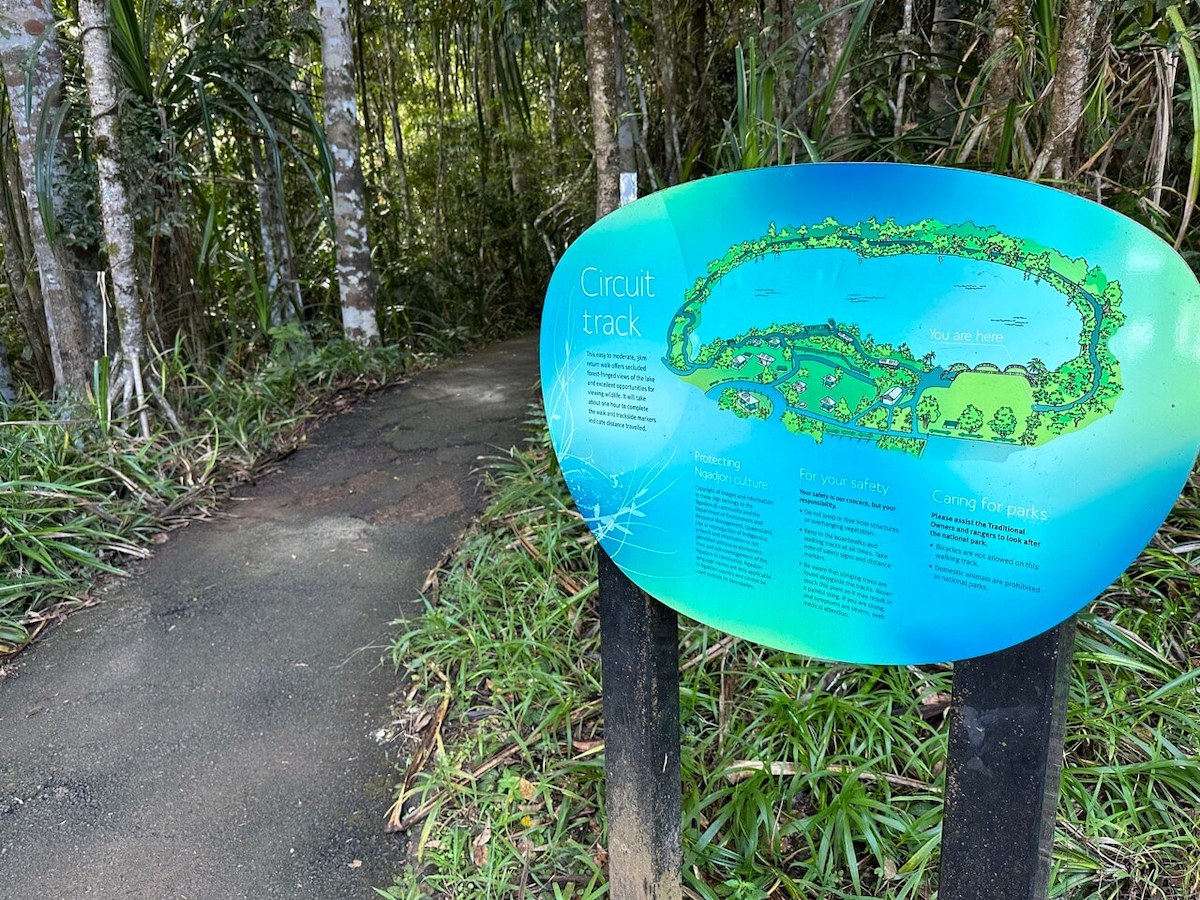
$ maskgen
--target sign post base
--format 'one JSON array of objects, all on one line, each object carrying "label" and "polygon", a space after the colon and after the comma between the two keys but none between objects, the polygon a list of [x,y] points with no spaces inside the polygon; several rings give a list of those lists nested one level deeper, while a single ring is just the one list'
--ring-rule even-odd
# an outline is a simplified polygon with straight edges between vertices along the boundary
[{"label": "sign post base", "polygon": [[1047,897],[1055,819],[1061,776],[1067,700],[1076,622],[1075,617],[1015,647],[954,664],[939,896],[944,900],[1043,900]]},{"label": "sign post base", "polygon": [[676,612],[634,585],[603,551],[599,550],[599,581],[610,893],[611,900],[681,900],[681,802],[678,621]]}]

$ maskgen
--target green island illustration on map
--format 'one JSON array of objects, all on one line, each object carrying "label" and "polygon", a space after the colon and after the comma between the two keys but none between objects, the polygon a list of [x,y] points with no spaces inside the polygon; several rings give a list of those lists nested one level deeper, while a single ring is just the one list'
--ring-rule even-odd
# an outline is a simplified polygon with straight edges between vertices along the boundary
[{"label": "green island illustration on map", "polygon": [[[1082,259],[1072,259],[1052,248],[973,223],[946,224],[930,218],[908,225],[871,218],[849,226],[829,218],[817,224],[778,228],[772,223],[764,236],[731,246],[687,292],[669,327],[667,365],[678,376],[713,397],[720,408],[746,419],[770,419],[778,412],[786,429],[821,443],[827,435],[872,440],[878,447],[921,456],[930,437],[1034,447],[1086,426],[1111,412],[1121,389],[1118,363],[1108,344],[1123,322],[1121,285]],[[793,250],[848,249],[863,259],[905,255],[950,256],[1010,267],[1057,290],[1079,315],[1078,354],[1050,371],[1040,359],[1002,366],[993,362],[937,364],[934,351],[919,356],[905,343],[886,343],[847,322],[775,323],[701,345],[694,335],[713,289],[737,267]]]}]

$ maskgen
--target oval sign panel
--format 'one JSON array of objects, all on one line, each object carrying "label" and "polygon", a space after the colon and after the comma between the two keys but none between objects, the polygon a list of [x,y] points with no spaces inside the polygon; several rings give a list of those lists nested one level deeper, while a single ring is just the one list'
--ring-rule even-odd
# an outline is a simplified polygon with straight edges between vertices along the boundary
[{"label": "oval sign panel", "polygon": [[1168,513],[1195,461],[1200,435],[1200,290],[1185,262],[1147,229],[1094,203],[1030,183],[964,171],[888,164],[820,164],[749,171],[690,183],[639,200],[593,225],[564,255],[549,286],[541,340],[543,390],[551,437],[579,511],[612,559],[638,586],[690,617],[766,645],[848,662],[908,664],[963,659],[1011,646],[1055,626],[1099,594],[1138,555]]}]

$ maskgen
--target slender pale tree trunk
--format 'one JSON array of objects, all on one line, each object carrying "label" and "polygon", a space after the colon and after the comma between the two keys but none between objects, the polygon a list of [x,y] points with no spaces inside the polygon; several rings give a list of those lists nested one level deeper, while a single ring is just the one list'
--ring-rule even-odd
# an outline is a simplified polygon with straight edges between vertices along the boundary
[{"label": "slender pale tree trunk", "polygon": [[1061,180],[1073,153],[1085,99],[1098,18],[1102,8],[1108,4],[1094,0],[1069,0],[1059,46],[1058,63],[1054,78],[1050,112],[1045,140],[1030,172],[1030,180],[1037,180],[1046,172],[1052,179]]},{"label": "slender pale tree trunk", "polygon": [[450,257],[450,233],[445,198],[445,188],[448,163],[447,148],[449,144],[446,110],[454,93],[450,86],[451,77],[449,71],[449,51],[439,40],[435,45],[434,90],[437,115],[437,158],[434,191],[434,226],[436,242],[440,253],[446,258]]},{"label": "slender pale tree trunk", "polygon": [[[481,63],[486,67],[490,62],[490,55],[483,46],[482,24],[477,16],[470,25],[470,38],[466,38],[467,28],[461,28],[457,42],[475,49],[468,57],[476,126],[479,137],[478,166],[478,189],[480,198],[487,195],[495,131],[494,105],[486,97],[486,91],[491,89],[492,77],[490,71],[481,75]],[[487,318],[485,284],[486,274],[482,265],[471,266],[473,279],[474,313],[476,327],[482,327]],[[474,222],[468,231],[476,238],[472,255],[482,261],[482,245],[479,240],[487,227],[487,211],[483,203],[473,205]]]},{"label": "slender pale tree trunk", "polygon": [[[44,149],[39,138],[40,123],[54,122],[59,114],[63,77],[62,57],[55,36],[56,25],[50,4],[41,0],[0,0],[0,63],[7,86],[29,218],[29,234],[38,265],[47,332],[56,389],[70,393],[83,391],[89,381],[95,351],[86,319],[82,313],[80,297],[60,250],[54,245],[47,226],[54,210],[42,210],[42,199],[38,190],[39,154]],[[62,187],[53,168],[45,173],[53,191]]]},{"label": "slender pale tree trunk", "polygon": [[597,220],[611,212],[619,206],[619,159],[615,128],[617,118],[615,69],[614,62],[614,28],[611,0],[585,0],[585,46],[595,154],[597,187],[596,214]]},{"label": "slender pale tree trunk", "polygon": [[118,107],[115,69],[110,38],[110,27],[105,0],[78,0],[82,47],[91,119],[92,146],[97,168],[100,208],[120,338],[121,368],[114,383],[123,394],[120,406],[127,412],[131,399],[136,406],[143,437],[149,438],[149,424],[143,380],[143,368],[146,357],[146,344],[135,257],[135,231],[124,179],[118,124]]},{"label": "slender pale tree trunk", "polygon": [[557,184],[561,175],[561,149],[559,100],[563,66],[562,65],[561,46],[553,42],[545,42],[543,53],[547,76],[546,91],[547,111],[550,145],[552,149],[551,166],[551,181]]},{"label": "slender pale tree trunk", "polygon": [[908,83],[914,64],[914,56],[912,47],[913,31],[914,0],[905,0],[902,29],[900,34],[901,44],[900,71],[897,87],[893,133],[895,137],[900,137],[906,129],[908,110],[906,106]]},{"label": "slender pale tree trunk", "polygon": [[348,0],[317,0],[317,13],[322,35],[323,92],[326,139],[333,168],[332,194],[338,279],[344,333],[348,340],[364,349],[379,344],[379,332],[375,304],[375,283],[368,237],[365,203],[365,185],[360,161],[354,61],[349,30]]}]

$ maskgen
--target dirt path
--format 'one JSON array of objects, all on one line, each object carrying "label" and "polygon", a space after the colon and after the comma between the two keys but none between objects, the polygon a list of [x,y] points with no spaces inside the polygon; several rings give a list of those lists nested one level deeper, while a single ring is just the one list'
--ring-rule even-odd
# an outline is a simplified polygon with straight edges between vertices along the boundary
[{"label": "dirt path", "polygon": [[476,472],[481,458],[517,443],[536,381],[536,342],[524,337],[427,373],[322,426],[280,472],[239,495],[216,521],[177,531],[132,578],[115,585],[98,608],[77,615],[9,666],[0,682],[0,899],[112,898],[127,900],[334,900],[375,897],[370,885],[389,885],[400,844],[382,833],[390,762],[373,734],[387,723],[388,695],[396,686],[391,667],[380,663],[391,620],[411,612],[424,576],[476,507]]}]

